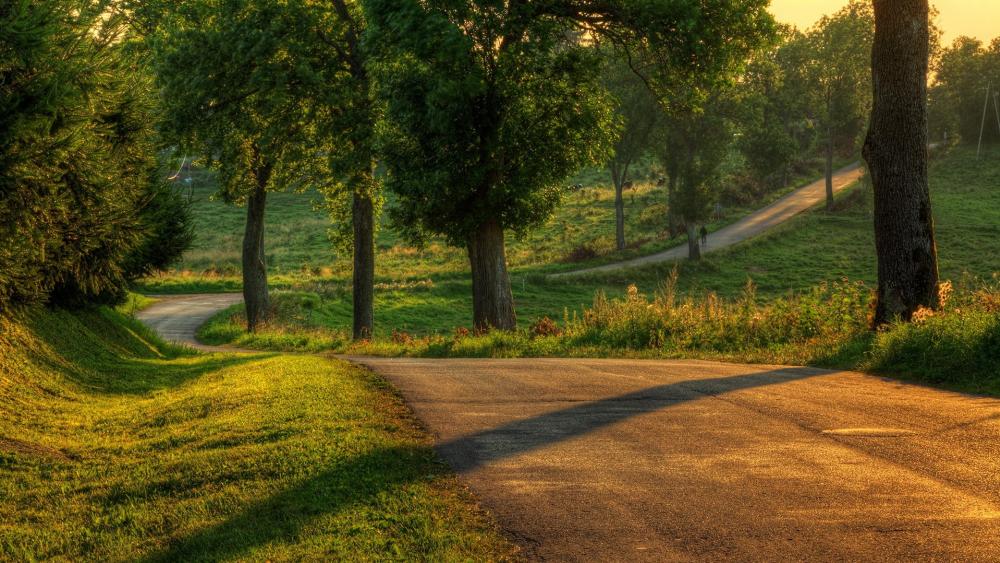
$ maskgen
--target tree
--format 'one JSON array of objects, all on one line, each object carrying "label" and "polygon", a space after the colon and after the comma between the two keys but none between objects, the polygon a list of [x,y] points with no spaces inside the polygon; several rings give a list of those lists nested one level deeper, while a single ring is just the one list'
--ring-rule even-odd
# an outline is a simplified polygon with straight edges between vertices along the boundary
[{"label": "tree", "polygon": [[441,235],[451,244],[467,248],[472,273],[474,328],[514,329],[516,322],[504,249],[505,231],[523,232],[544,221],[561,198],[564,179],[583,165],[608,161],[612,116],[607,95],[599,88],[593,37],[604,37],[649,53],[647,60],[656,60],[656,72],[644,77],[649,83],[667,76],[672,83],[712,82],[731,68],[770,23],[765,0],[709,0],[697,3],[546,0],[534,2],[415,0],[369,0],[365,3],[372,35],[381,52],[379,82],[387,107],[385,155],[390,173],[387,186],[398,198],[392,215],[411,237]]},{"label": "tree", "polygon": [[616,247],[620,252],[626,248],[623,188],[629,180],[630,167],[650,148],[650,143],[661,113],[656,98],[646,85],[617,54],[609,51],[605,55],[605,67],[602,77],[602,83],[614,97],[617,119],[621,126],[614,144],[614,153],[608,164],[615,192],[616,228]]},{"label": "tree", "polygon": [[743,103],[739,109],[740,140],[739,147],[746,160],[747,168],[762,192],[787,185],[791,167],[813,152],[816,140],[816,130],[810,117],[812,109],[809,105],[811,85],[802,76],[802,69],[806,67],[809,59],[809,49],[804,34],[790,28],[783,28],[781,32],[781,43],[762,53],[752,60],[745,74],[741,90]]},{"label": "tree", "polygon": [[224,200],[247,205],[247,218],[242,248],[243,291],[249,330],[254,331],[270,310],[264,240],[267,191],[317,185],[330,177],[321,139],[316,130],[315,117],[324,107],[325,63],[329,48],[316,37],[309,1],[201,0],[181,4],[169,16],[169,23],[158,25],[159,35],[154,39],[155,58],[166,116],[164,131],[204,156],[206,163],[217,169]]},{"label": "tree", "polygon": [[444,236],[450,244],[467,248],[472,273],[474,329],[515,329],[516,320],[504,249],[505,231],[523,232],[547,219],[560,199],[561,182],[583,165],[604,161],[608,154],[612,116],[605,96],[597,84],[599,61],[592,49],[569,37],[574,27],[564,20],[541,17],[531,5],[511,3],[509,10],[467,2],[372,1],[367,4],[370,23],[386,58],[379,77],[388,115],[385,156],[390,172],[387,187],[397,195],[397,204],[391,211],[396,223],[414,240],[431,234]]},{"label": "tree", "polygon": [[366,30],[365,18],[360,3],[347,0],[328,0],[325,10],[320,13],[317,30],[319,39],[331,48],[319,127],[331,148],[330,166],[333,176],[342,180],[330,184],[325,190],[328,207],[340,227],[334,231],[336,241],[343,243],[349,240],[353,250],[353,337],[358,340],[372,337],[374,325],[374,242],[377,214],[381,207],[381,184],[375,173],[376,167],[375,126],[380,117],[381,106],[375,98],[369,74],[369,57],[363,41]]},{"label": "tree", "polygon": [[690,260],[699,260],[701,256],[700,238],[697,232],[698,225],[708,219],[711,206],[717,200],[719,184],[720,169],[728,154],[732,143],[734,130],[731,121],[727,116],[726,106],[733,104],[722,99],[725,93],[718,93],[697,111],[673,114],[664,119],[661,134],[661,159],[670,176],[669,208],[683,226],[687,234]]},{"label": "tree", "polygon": [[149,265],[135,256],[139,248],[158,233],[143,218],[155,190],[149,181],[156,169],[151,123],[155,121],[150,82],[124,47],[127,38],[120,20],[105,13],[101,5],[76,0],[43,0],[15,3],[0,13],[0,96],[0,208],[0,311],[18,304],[48,300],[59,305],[78,305],[94,302],[113,302],[124,296],[128,282]]},{"label": "tree", "polygon": [[992,119],[994,113],[993,100],[989,100],[987,121],[983,130],[983,117],[984,104],[987,100],[987,88],[992,84],[995,92],[1000,86],[1000,40],[994,42],[989,50],[978,40],[966,37],[959,37],[947,48],[943,50],[937,62],[934,82],[931,92],[931,111],[934,118],[934,127],[937,133],[957,134],[964,143],[976,144],[982,132],[985,143],[1000,140],[1000,132]]},{"label": "tree", "polygon": [[897,319],[909,321],[920,307],[939,308],[937,255],[928,182],[927,83],[929,51],[929,8],[927,0],[874,0],[876,27],[872,56],[873,104],[870,127],[864,146],[864,156],[870,169],[874,190],[874,223],[878,264],[878,286],[874,325],[880,326]]},{"label": "tree", "polygon": [[813,102],[817,107],[813,110],[825,138],[827,210],[833,206],[833,165],[837,146],[854,151],[861,134],[870,103],[870,79],[868,71],[874,23],[871,5],[865,0],[851,0],[849,4],[833,15],[825,17],[805,35],[811,56],[801,78],[816,87]]}]

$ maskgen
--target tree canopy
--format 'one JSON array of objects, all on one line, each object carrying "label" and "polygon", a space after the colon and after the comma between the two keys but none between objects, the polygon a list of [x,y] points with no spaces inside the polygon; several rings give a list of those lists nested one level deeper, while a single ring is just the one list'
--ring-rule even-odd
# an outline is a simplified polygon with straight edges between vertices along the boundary
[{"label": "tree canopy", "polygon": [[411,239],[431,234],[442,235],[453,245],[469,248],[473,277],[475,327],[513,328],[515,321],[503,249],[503,231],[525,232],[545,220],[562,197],[564,179],[584,165],[608,161],[615,124],[609,95],[598,81],[600,65],[593,39],[603,37],[625,48],[633,68],[668,104],[691,107],[701,95],[742,67],[747,50],[768,38],[772,23],[763,0],[715,0],[701,3],[596,1],[484,2],[368,0],[365,4],[378,54],[380,91],[387,104],[387,118],[383,129],[384,155],[390,171],[388,186],[398,197],[391,214]]}]

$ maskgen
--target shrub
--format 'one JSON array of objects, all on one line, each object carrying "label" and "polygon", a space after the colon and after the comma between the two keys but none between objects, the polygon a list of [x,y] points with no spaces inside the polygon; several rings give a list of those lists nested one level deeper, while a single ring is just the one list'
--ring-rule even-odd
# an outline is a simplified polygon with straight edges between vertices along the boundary
[{"label": "shrub", "polygon": [[548,317],[544,316],[533,323],[529,330],[533,337],[539,337],[560,336],[562,332],[554,321]]}]

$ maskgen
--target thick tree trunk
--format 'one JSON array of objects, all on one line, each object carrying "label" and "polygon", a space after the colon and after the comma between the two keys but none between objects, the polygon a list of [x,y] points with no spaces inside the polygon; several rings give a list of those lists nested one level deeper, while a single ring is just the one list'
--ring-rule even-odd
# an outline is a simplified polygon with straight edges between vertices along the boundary
[{"label": "thick tree trunk", "polygon": [[353,339],[360,340],[369,338],[373,335],[374,315],[374,205],[370,194],[356,191],[353,196],[352,217],[354,238],[353,243],[354,264],[353,275]]},{"label": "thick tree trunk", "polygon": [[680,219],[675,210],[674,199],[677,187],[677,173],[669,175],[668,186],[668,225],[669,235],[671,239],[675,238],[680,234],[682,227]]},{"label": "thick tree trunk", "polygon": [[828,127],[827,134],[826,159],[825,167],[826,189],[826,208],[829,212],[833,210],[834,202],[833,172],[834,154],[834,145],[832,129]]},{"label": "thick tree trunk", "polygon": [[870,126],[864,147],[864,155],[870,170],[874,188],[874,222],[878,268],[878,291],[874,324],[880,326],[895,319],[910,320],[919,307],[939,308],[937,258],[928,182],[927,83],[929,44],[928,19],[928,0],[875,0],[876,29],[872,59],[874,94]]},{"label": "thick tree trunk", "polygon": [[691,221],[686,221],[686,230],[688,239],[689,255],[689,260],[694,260],[696,261],[701,259],[701,254],[700,239],[695,224]]},{"label": "thick tree trunk", "polygon": [[493,329],[512,330],[517,327],[510,282],[506,265],[503,229],[496,220],[490,220],[480,226],[469,242],[468,251],[472,273],[473,291],[473,324],[476,332],[485,332]]},{"label": "thick tree trunk", "polygon": [[269,173],[258,173],[257,184],[247,201],[247,217],[242,248],[243,293],[249,333],[254,332],[260,323],[266,319],[270,311],[264,243],[264,223],[267,192],[266,189]]}]

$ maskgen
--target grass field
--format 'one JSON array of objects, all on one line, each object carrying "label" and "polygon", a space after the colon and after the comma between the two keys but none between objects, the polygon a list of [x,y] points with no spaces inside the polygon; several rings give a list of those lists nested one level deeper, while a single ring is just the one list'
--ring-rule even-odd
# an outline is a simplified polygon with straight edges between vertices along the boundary
[{"label": "grass field", "polygon": [[317,356],[257,355],[195,355],[160,344],[139,325],[108,309],[79,313],[37,311],[18,320],[0,320],[0,464],[0,560],[183,561],[253,560],[264,561],[333,560],[499,560],[511,555],[511,547],[432,452],[429,440],[385,383],[371,373],[338,361]]},{"label": "grass field", "polygon": [[[659,170],[647,161],[635,167],[632,175],[637,188],[625,193],[627,250],[621,253],[614,251],[614,194],[606,170],[588,169],[566,182],[586,186],[583,190],[570,194],[546,224],[521,238],[512,235],[507,242],[508,260],[515,275],[570,269],[644,255],[684,243],[683,237],[669,241],[666,230],[666,190],[656,187]],[[344,288],[350,279],[351,259],[347,250],[333,248],[326,233],[330,226],[324,213],[315,209],[322,196],[313,192],[299,193],[276,193],[269,195],[266,228],[267,257],[271,286],[284,289],[315,285]],[[175,269],[143,281],[139,288],[146,293],[179,293],[201,291],[232,291],[240,289],[240,247],[246,210],[214,199],[214,176],[209,172],[194,170],[190,175],[191,182],[181,181],[178,188],[190,195],[195,223],[196,241]],[[433,240],[421,248],[413,247],[396,235],[384,218],[377,239],[376,275],[379,282],[389,287],[441,279],[465,279],[468,268],[466,252]],[[709,226],[713,230],[813,179],[820,172],[810,170],[784,190],[778,190],[753,203],[726,209],[725,217]]]},{"label": "grass field", "polygon": [[[699,263],[679,262],[677,288],[680,293],[702,295],[710,291],[724,297],[737,297],[752,278],[759,298],[767,300],[810,289],[821,283],[846,279],[873,284],[875,276],[874,242],[871,223],[870,188],[863,185],[839,197],[836,211],[813,210],[761,237],[708,256]],[[967,277],[990,278],[1000,267],[993,257],[1000,248],[1000,163],[1000,148],[995,148],[979,161],[972,151],[960,149],[937,160],[932,167],[932,191],[936,217],[942,277],[957,282]],[[350,295],[346,280],[301,280],[274,294],[279,313],[278,322],[255,337],[242,335],[238,308],[217,318],[201,332],[206,341],[214,343],[238,342],[245,346],[309,349],[335,348],[344,339],[343,330],[350,326]],[[457,327],[469,327],[471,315],[469,280],[463,266],[407,281],[380,280],[376,295],[376,337],[388,340],[394,332],[417,336],[453,334]],[[621,297],[631,283],[644,293],[654,292],[671,274],[673,263],[581,278],[549,280],[544,275],[566,266],[558,264],[513,267],[513,290],[521,325],[527,327],[545,315],[560,322],[592,304],[596,292],[603,292],[610,297]],[[569,202],[570,213],[584,215],[589,202]],[[637,198],[655,198],[656,191],[650,190]],[[415,257],[407,268],[414,269],[421,259]]]}]

